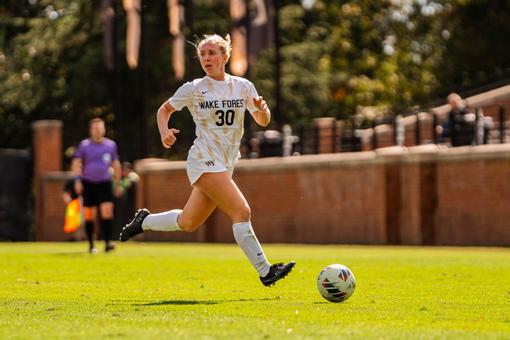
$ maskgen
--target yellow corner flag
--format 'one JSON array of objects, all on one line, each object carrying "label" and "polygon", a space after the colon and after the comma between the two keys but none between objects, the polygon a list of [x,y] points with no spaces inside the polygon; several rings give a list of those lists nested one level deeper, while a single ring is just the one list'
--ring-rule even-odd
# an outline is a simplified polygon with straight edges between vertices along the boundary
[{"label": "yellow corner flag", "polygon": [[74,232],[83,224],[84,220],[84,216],[82,203],[80,198],[76,198],[67,204],[65,213],[64,228],[64,233],[70,233]]}]

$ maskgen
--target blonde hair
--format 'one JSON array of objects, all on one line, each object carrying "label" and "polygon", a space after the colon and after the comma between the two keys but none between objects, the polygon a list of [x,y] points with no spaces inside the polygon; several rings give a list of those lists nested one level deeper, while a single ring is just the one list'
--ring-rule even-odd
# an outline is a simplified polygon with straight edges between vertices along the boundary
[{"label": "blonde hair", "polygon": [[196,44],[196,48],[198,56],[201,55],[199,51],[202,46],[207,43],[211,43],[216,45],[219,46],[219,47],[223,54],[227,55],[227,63],[230,58],[232,49],[231,44],[231,39],[229,34],[227,34],[224,38],[217,34],[213,34],[211,35],[203,35],[203,38]]}]

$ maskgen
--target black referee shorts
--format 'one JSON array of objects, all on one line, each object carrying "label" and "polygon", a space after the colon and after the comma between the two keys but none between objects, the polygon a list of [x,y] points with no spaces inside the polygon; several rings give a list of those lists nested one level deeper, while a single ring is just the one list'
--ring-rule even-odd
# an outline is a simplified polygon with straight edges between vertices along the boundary
[{"label": "black referee shorts", "polygon": [[97,206],[104,202],[113,202],[114,198],[112,186],[112,181],[94,182],[83,180],[82,181],[84,189],[83,196],[84,202],[84,206],[88,207]]}]

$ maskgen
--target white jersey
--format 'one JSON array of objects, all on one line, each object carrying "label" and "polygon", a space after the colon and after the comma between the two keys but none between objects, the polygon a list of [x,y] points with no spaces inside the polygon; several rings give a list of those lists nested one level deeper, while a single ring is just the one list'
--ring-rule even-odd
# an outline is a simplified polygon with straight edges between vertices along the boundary
[{"label": "white jersey", "polygon": [[171,106],[177,110],[181,110],[185,106],[189,108],[196,126],[196,138],[190,153],[193,152],[194,158],[205,161],[219,161],[227,167],[233,166],[239,157],[239,149],[244,130],[244,114],[246,109],[251,113],[258,110],[253,102],[253,98],[258,98],[258,94],[253,84],[246,79],[226,74],[224,81],[219,81],[207,76],[183,84],[168,101]]}]

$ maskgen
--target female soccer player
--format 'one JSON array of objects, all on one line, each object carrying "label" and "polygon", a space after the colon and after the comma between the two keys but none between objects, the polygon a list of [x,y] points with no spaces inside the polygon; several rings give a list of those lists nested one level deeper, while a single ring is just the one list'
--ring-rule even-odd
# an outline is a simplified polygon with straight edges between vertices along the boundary
[{"label": "female soccer player", "polygon": [[217,206],[232,219],[234,238],[258,273],[263,284],[268,287],[285,276],[293,269],[295,262],[272,264],[268,262],[252,228],[250,206],[232,178],[234,166],[238,159],[240,142],[243,134],[244,113],[247,109],[259,125],[266,127],[270,121],[270,111],[264,99],[259,96],[253,84],[244,78],[229,75],[224,71],[231,54],[231,43],[228,34],[225,39],[218,35],[205,35],[196,47],[201,66],[206,75],[202,78],[183,84],[169,100],[162,104],[157,113],[157,122],[163,147],[169,149],[175,143],[179,130],[167,126],[172,113],[187,106],[196,125],[196,138],[188,153],[186,170],[192,187],[192,192],[183,210],[176,209],[152,215],[147,209],[140,209],[122,231],[119,239],[124,242],[145,230],[193,232],[211,215]]}]

